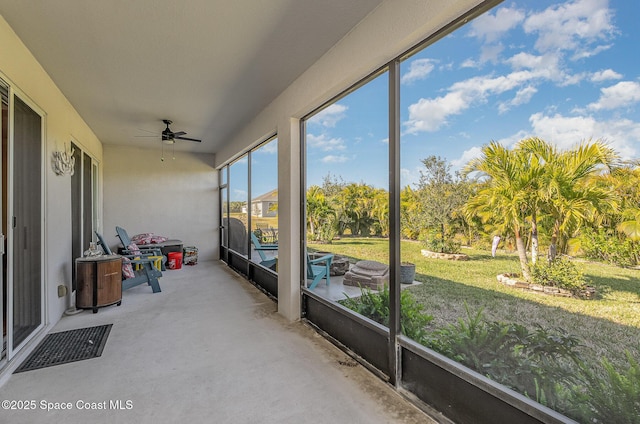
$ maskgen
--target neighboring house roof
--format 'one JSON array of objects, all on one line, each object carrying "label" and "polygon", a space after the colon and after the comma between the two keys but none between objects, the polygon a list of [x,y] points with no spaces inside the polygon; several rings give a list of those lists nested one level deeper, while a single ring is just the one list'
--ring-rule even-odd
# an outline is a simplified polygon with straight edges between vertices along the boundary
[{"label": "neighboring house roof", "polygon": [[277,202],[278,200],[278,189],[274,189],[274,190],[268,192],[252,199],[252,203],[257,202]]}]

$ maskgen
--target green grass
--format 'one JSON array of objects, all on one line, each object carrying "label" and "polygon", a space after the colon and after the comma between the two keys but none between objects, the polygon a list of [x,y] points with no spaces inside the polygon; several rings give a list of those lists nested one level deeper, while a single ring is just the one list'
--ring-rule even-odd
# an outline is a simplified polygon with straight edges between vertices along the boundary
[{"label": "green grass", "polygon": [[[417,242],[403,241],[401,245],[401,260],[416,263],[416,279],[424,284],[407,287],[434,317],[430,329],[442,328],[465,316],[465,301],[472,311],[483,310],[486,318],[491,321],[514,322],[532,329],[537,325],[547,328],[560,328],[580,339],[582,345],[581,354],[587,363],[599,363],[602,357],[608,358],[614,365],[627,368],[628,364],[625,349],[634,357],[640,357],[640,271],[620,268],[600,263],[581,262],[577,264],[598,292],[597,299],[587,300],[542,295],[504,286],[497,281],[496,274],[519,271],[518,257],[513,254],[499,252],[496,258],[492,258],[489,252],[469,249],[462,250],[471,257],[469,261],[452,261],[424,258],[420,252],[422,246]],[[326,251],[347,256],[353,261],[368,259],[388,263],[388,240],[376,238],[344,238],[327,245],[309,244],[310,249]]]}]

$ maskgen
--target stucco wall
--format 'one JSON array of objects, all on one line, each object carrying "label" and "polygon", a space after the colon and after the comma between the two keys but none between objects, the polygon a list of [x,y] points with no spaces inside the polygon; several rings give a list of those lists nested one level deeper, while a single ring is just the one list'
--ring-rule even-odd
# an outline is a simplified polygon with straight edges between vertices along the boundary
[{"label": "stucco wall", "polygon": [[45,113],[45,143],[43,155],[44,179],[44,241],[45,245],[44,276],[47,324],[55,324],[69,305],[69,296],[58,298],[57,287],[61,283],[71,288],[71,245],[71,185],[70,176],[58,176],[53,173],[51,166],[51,156],[54,151],[63,149],[73,139],[98,161],[102,161],[102,144],[9,26],[0,15],[0,77],[10,84],[21,97]]},{"label": "stucco wall", "polygon": [[104,219],[102,229],[106,241],[112,248],[120,243],[115,234],[115,226],[120,226],[126,229],[130,236],[140,233],[152,233],[182,240],[186,246],[196,246],[199,250],[199,261],[217,259],[219,255],[218,248],[218,174],[214,167],[215,155],[180,152],[175,152],[175,159],[171,159],[174,154],[165,152],[165,160],[161,161],[162,154],[160,150],[119,146],[115,145],[104,145]]}]

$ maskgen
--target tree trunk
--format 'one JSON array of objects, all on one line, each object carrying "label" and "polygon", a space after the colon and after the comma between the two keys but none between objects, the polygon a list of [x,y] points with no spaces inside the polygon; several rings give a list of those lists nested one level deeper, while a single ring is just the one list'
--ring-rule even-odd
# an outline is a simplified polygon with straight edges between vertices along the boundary
[{"label": "tree trunk", "polygon": [[531,281],[531,276],[528,264],[524,242],[520,234],[520,229],[515,229],[516,246],[518,253],[522,274],[526,281]]},{"label": "tree trunk", "polygon": [[549,251],[549,262],[551,262],[556,259],[557,253],[557,243],[559,232],[559,221],[555,220],[554,226],[550,242]]},{"label": "tree trunk", "polygon": [[535,212],[532,214],[531,235],[531,248],[532,262],[534,265],[537,261],[538,255],[538,237],[537,220]]},{"label": "tree trunk", "polygon": [[309,223],[310,231],[312,235],[312,236],[315,240],[316,235],[315,232],[315,227],[313,221],[313,219],[309,219]]}]

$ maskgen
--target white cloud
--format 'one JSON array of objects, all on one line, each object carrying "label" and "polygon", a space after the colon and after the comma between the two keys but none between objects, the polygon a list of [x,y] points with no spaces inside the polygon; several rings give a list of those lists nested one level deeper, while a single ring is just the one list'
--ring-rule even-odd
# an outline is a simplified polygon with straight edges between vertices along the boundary
[{"label": "white cloud", "polygon": [[481,46],[480,63],[487,63],[485,62],[497,63],[499,58],[500,53],[504,50],[504,46],[500,43],[496,44],[492,44]]},{"label": "white cloud", "polygon": [[612,14],[608,7],[608,0],[577,0],[572,2],[552,6],[541,12],[530,16],[524,21],[523,27],[526,33],[536,33],[538,38],[535,44],[536,49],[541,52],[558,51],[575,51],[575,58],[584,57],[606,48],[606,46],[591,46],[605,40],[614,33],[615,29],[611,21]]},{"label": "white cloud", "polygon": [[533,136],[534,135],[524,130],[521,130],[516,133],[506,137],[496,140],[495,141],[502,145],[506,147],[511,147],[516,145],[519,141]]},{"label": "white cloud", "polygon": [[328,155],[324,157],[320,160],[324,163],[342,163],[347,162],[349,158],[347,156],[341,155]]},{"label": "white cloud", "polygon": [[444,96],[433,99],[426,99],[422,98],[416,103],[409,106],[409,120],[403,124],[408,127],[407,133],[416,133],[424,131],[432,132],[437,130],[443,125],[447,123],[447,118],[451,115],[459,114],[469,107],[469,103],[465,100],[465,93],[458,91],[449,93]]},{"label": "white cloud", "polygon": [[461,157],[457,159],[451,161],[452,168],[462,169],[470,160],[481,157],[482,154],[481,147],[474,146],[474,147],[464,151]]},{"label": "white cloud", "polygon": [[596,55],[603,51],[607,50],[613,46],[611,43],[607,45],[599,45],[594,48],[586,49],[580,49],[575,52],[570,58],[575,61],[581,59],[588,58]]},{"label": "white cloud", "polygon": [[640,102],[640,83],[632,81],[622,81],[612,86],[601,89],[601,95],[597,102],[592,103],[587,106],[588,109],[596,111],[604,109],[608,110],[628,106],[635,103]]},{"label": "white cloud", "polygon": [[614,80],[621,79],[622,75],[616,72],[611,69],[607,69],[605,70],[599,71],[592,74],[590,78],[591,82],[600,82],[608,80]]},{"label": "white cloud", "polygon": [[307,146],[311,148],[321,149],[323,151],[341,150],[345,150],[346,146],[344,140],[340,138],[329,138],[326,134],[322,134],[318,136],[311,134],[307,134],[306,140],[307,142]]},{"label": "white cloud", "polygon": [[513,106],[517,106],[528,103],[538,90],[530,85],[522,89],[518,90],[514,98],[509,101],[505,102],[499,104],[498,110],[500,114],[504,113],[511,109]]},{"label": "white cloud", "polygon": [[521,70],[525,69],[532,72],[532,77],[544,80],[552,81],[561,86],[565,86],[577,84],[587,77],[586,73],[571,74],[566,72],[561,65],[562,54],[559,52],[552,52],[539,55],[535,55],[530,53],[520,52],[511,57],[505,61],[515,70]]},{"label": "white cloud", "polygon": [[346,117],[346,112],[348,109],[348,107],[337,103],[334,103],[318,113],[309,119],[308,122],[312,124],[318,124],[325,127],[334,127],[341,120]]},{"label": "white cloud", "polygon": [[449,92],[443,96],[431,99],[422,98],[416,103],[409,106],[409,120],[403,123],[407,128],[407,133],[416,133],[424,131],[432,132],[437,130],[448,122],[449,116],[460,114],[474,104],[485,102],[488,96],[502,93],[517,88],[533,79],[537,76],[529,71],[517,71],[504,76],[495,77],[485,76],[475,77],[455,83],[449,88]]},{"label": "white cloud", "polygon": [[[561,114],[547,115],[543,113],[534,113],[529,119],[531,126],[531,130],[521,130],[514,134],[495,141],[506,147],[511,147],[521,140],[531,137],[538,137],[554,145],[562,150],[573,148],[583,142],[601,140],[606,143],[618,153],[623,160],[633,159],[637,158],[640,151],[640,122],[635,122],[629,119],[613,119],[600,121],[591,116],[565,116]],[[451,162],[453,166],[463,166],[471,159],[480,155],[480,147],[473,147],[463,152],[461,157]]]},{"label": "white cloud", "polygon": [[516,93],[516,95],[512,101],[511,104],[515,106],[523,104],[528,103],[536,92],[539,91],[535,87],[531,86],[527,86]]},{"label": "white cloud", "polygon": [[523,21],[525,16],[522,11],[512,8],[503,8],[496,9],[495,14],[490,13],[486,13],[480,16],[471,22],[468,36],[475,37],[484,43],[480,50],[480,55],[478,63],[469,59],[463,63],[461,67],[475,67],[486,62],[497,63],[501,52],[504,50],[504,46],[498,41],[502,35],[518,25]]},{"label": "white cloud", "polygon": [[471,22],[470,27],[469,36],[476,37],[488,43],[492,43],[499,39],[501,35],[513,28],[523,21],[525,16],[523,12],[513,8],[507,8],[503,7],[498,9],[494,14],[490,13],[486,13],[480,16]]},{"label": "white cloud", "polygon": [[590,116],[567,117],[560,114],[549,116],[539,113],[530,116],[533,134],[548,142],[553,143],[561,149],[566,149],[574,147],[584,141],[600,139],[608,143],[613,148],[625,159],[637,157],[640,145],[640,123],[625,119],[614,119],[606,121],[599,121]]},{"label": "white cloud", "polygon": [[278,145],[277,140],[274,140],[264,144],[254,151],[256,153],[272,154],[277,153],[277,151]]},{"label": "white cloud", "polygon": [[506,62],[515,70],[528,70],[533,74],[532,77],[541,78],[554,81],[562,81],[566,76],[560,65],[560,58],[558,54],[554,53],[550,53],[541,55],[537,55],[521,52],[507,59]]},{"label": "white cloud", "polygon": [[463,68],[477,68],[481,65],[479,63],[474,60],[470,58],[467,59],[461,63],[460,67]]},{"label": "white cloud", "polygon": [[574,85],[578,84],[585,79],[588,78],[588,73],[584,72],[579,72],[581,73],[573,74],[568,74],[564,73],[562,74],[563,80],[558,83],[558,85],[562,87],[565,86]]},{"label": "white cloud", "polygon": [[401,83],[405,84],[408,83],[426,78],[433,70],[437,61],[432,59],[416,59],[411,62],[409,66],[409,70],[401,77]]}]

